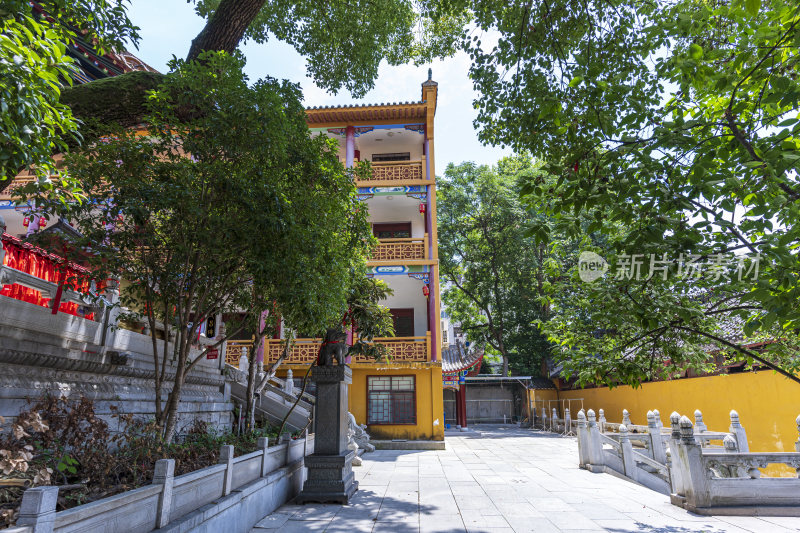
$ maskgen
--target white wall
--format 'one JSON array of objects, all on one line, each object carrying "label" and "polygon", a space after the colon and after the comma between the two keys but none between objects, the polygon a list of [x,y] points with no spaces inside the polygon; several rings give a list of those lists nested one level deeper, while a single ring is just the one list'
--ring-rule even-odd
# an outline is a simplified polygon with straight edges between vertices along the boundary
[{"label": "white wall", "polygon": [[422,238],[425,232],[424,223],[424,215],[419,213],[419,208],[420,200],[408,197],[404,193],[390,196],[375,196],[367,201],[369,212],[369,219],[370,223],[378,223],[411,222],[412,237],[418,238]]},{"label": "white wall", "polygon": [[400,128],[382,129],[377,129],[367,133],[363,134],[356,138],[356,149],[360,150],[361,160],[371,160],[373,154],[410,152],[410,161],[420,161],[423,151],[424,135],[414,131],[406,130],[401,127]]},{"label": "white wall", "polygon": [[[373,154],[409,152],[411,161],[420,161],[423,154],[424,135],[415,131],[406,130],[402,127],[397,128],[377,129],[360,135],[355,138],[355,149],[360,151],[361,160],[371,160]],[[339,145],[338,155],[341,161],[345,161],[346,153],[346,138],[342,135],[326,133],[329,137],[338,141]]]},{"label": "white wall", "polygon": [[393,290],[394,294],[380,303],[390,308],[414,308],[414,318],[415,336],[424,336],[428,330],[427,319],[427,298],[422,294],[423,281],[408,277],[406,274],[398,275],[376,276],[386,281]]}]

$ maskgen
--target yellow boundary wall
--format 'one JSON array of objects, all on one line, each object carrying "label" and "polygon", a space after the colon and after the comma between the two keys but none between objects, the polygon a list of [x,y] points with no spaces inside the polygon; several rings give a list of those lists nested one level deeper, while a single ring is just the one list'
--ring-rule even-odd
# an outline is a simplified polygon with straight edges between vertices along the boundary
[{"label": "yellow boundary wall", "polygon": [[[647,425],[646,414],[648,410],[659,409],[664,426],[669,425],[669,416],[674,410],[694,420],[693,414],[696,408],[702,411],[705,424],[711,431],[727,431],[729,427],[729,412],[733,409],[739,413],[740,420],[747,432],[750,452],[792,452],[799,437],[795,420],[800,413],[800,385],[771,371],[762,371],[737,374],[690,378],[659,382],[646,383],[636,389],[626,386],[609,389],[605,387],[564,391],[534,390],[535,399],[583,399],[584,408],[598,410],[602,407],[608,422],[621,422],[623,408],[627,409],[634,424]],[[572,413],[572,419],[576,419],[576,413]]]}]

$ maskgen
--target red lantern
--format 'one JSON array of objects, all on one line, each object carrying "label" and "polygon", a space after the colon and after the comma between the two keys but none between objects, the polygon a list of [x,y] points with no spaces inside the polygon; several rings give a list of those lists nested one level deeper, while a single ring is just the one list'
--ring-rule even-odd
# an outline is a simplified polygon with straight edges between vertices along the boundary
[{"label": "red lantern", "polygon": [[423,294],[426,298],[429,296],[430,292],[429,285],[425,284],[422,289]]},{"label": "red lantern", "polygon": [[422,203],[420,203],[419,206],[419,213],[421,214],[425,214],[426,210],[426,204]]},{"label": "red lantern", "polygon": [[38,224],[40,228],[44,228],[46,226],[47,222],[46,218],[42,216],[40,216],[39,220],[39,224]]},{"label": "red lantern", "polygon": [[29,226],[30,222],[30,220],[28,216],[25,216],[23,219],[23,226],[27,228]]}]

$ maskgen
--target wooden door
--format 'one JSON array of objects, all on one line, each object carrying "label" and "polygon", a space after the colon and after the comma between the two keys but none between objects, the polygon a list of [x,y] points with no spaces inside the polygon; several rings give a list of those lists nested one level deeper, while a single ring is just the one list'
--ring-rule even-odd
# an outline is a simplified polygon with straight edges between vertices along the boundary
[{"label": "wooden door", "polygon": [[414,337],[414,308],[402,309],[393,309],[395,308],[389,310],[391,311],[395,332],[395,336],[400,337]]}]

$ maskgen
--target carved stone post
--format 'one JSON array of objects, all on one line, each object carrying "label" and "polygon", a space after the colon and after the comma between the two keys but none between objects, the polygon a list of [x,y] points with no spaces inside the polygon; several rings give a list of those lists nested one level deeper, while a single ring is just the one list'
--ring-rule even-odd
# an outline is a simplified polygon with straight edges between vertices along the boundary
[{"label": "carved stone post", "polygon": [[23,493],[23,495],[16,524],[19,526],[30,526],[32,533],[53,533],[58,493],[59,489],[54,486],[41,486],[28,489]]},{"label": "carved stone post", "polygon": [[633,454],[633,448],[629,436],[627,427],[624,423],[619,426],[619,437],[623,466],[625,475],[634,481],[638,481],[638,476]]},{"label": "carved stone post", "polygon": [[677,457],[677,451],[680,439],[680,415],[676,412],[672,412],[670,416],[671,432],[669,443],[670,455],[668,462],[669,471],[673,496],[683,497],[684,493],[682,482],[680,466]]},{"label": "carved stone post", "polygon": [[655,419],[659,428],[659,429],[663,429],[663,423],[662,423],[659,410],[655,409],[653,411]]},{"label": "carved stone post", "polygon": [[551,431],[556,432],[558,432],[558,422],[559,422],[557,410],[558,409],[554,408],[552,410],[551,427]]},{"label": "carved stone post", "polygon": [[[798,433],[800,436],[800,414],[796,419],[796,424]],[[795,444],[795,448],[798,453],[800,453],[800,438],[798,438],[798,440]],[[796,469],[797,477],[800,478],[800,467],[799,467],[797,468]]]},{"label": "carved stone post", "polygon": [[730,420],[731,424],[729,428],[730,433],[734,434],[736,438],[738,447],[740,453],[749,453],[749,447],[745,428],[740,424],[739,415],[735,410],[730,410]]},{"label": "carved stone post", "polygon": [[[800,436],[800,414],[796,419],[796,424],[798,433]],[[800,453],[800,438],[798,438],[798,440],[795,444],[796,451]]]},{"label": "carved stone post", "polygon": [[605,433],[606,429],[606,420],[603,408],[599,409],[599,416],[598,420],[599,430],[601,433]]},{"label": "carved stone post", "polygon": [[579,467],[586,468],[586,464],[590,463],[589,454],[588,432],[586,416],[582,409],[578,412],[577,419],[577,439],[579,451]]},{"label": "carved stone post", "polygon": [[112,277],[107,281],[105,289],[105,298],[111,306],[102,310],[104,321],[103,327],[102,342],[103,346],[114,346],[116,334],[116,327],[121,311],[119,303],[120,297],[119,280]]},{"label": "carved stone post", "polygon": [[223,497],[228,495],[232,492],[233,474],[234,445],[221,445],[218,464],[224,464],[226,467],[224,472],[223,485]]},{"label": "carved stone post", "polygon": [[156,462],[152,484],[157,485],[162,485],[162,490],[159,496],[156,518],[156,528],[162,528],[168,525],[170,520],[171,508],[173,497],[175,459],[161,459]]},{"label": "carved stone post", "polygon": [[284,382],[284,392],[293,396],[294,392],[293,372],[290,368],[287,372],[286,378]]},{"label": "carved stone post", "polygon": [[268,437],[259,437],[257,441],[257,447],[262,453],[261,477],[265,477],[269,472],[267,471],[269,467],[268,456],[269,441]]},{"label": "carved stone post", "polygon": [[694,411],[695,423],[694,432],[698,433],[707,432],[707,427],[703,420],[702,412],[699,409]]},{"label": "carved stone post", "polygon": [[684,506],[688,511],[710,506],[710,494],[708,484],[708,476],[703,467],[702,454],[702,449],[696,440],[692,423],[688,417],[682,416],[679,421],[680,433],[680,440],[677,447],[676,459],[681,472],[681,476],[685,499]]},{"label": "carved stone post", "polygon": [[653,411],[648,411],[647,415],[648,423],[648,430],[650,441],[650,447],[653,459],[659,463],[666,464],[666,454],[660,428]]},{"label": "carved stone post", "polygon": [[564,421],[564,434],[571,434],[571,416],[569,408],[565,408]]},{"label": "carved stone post", "polygon": [[588,421],[588,436],[587,440],[588,448],[588,456],[589,462],[593,468],[588,468],[594,472],[600,472],[605,462],[604,459],[604,454],[600,437],[600,434],[595,417],[595,412],[591,409],[587,411]]},{"label": "carved stone post", "polygon": [[315,453],[305,458],[305,464],[308,469],[308,477],[300,494],[297,498],[298,503],[315,502],[333,502],[346,504],[358,489],[358,482],[354,480],[352,465],[355,452],[347,448],[348,440],[348,384],[352,384],[352,371],[349,366],[341,364],[333,366],[315,366],[312,370],[311,378],[317,385],[316,413],[314,418],[315,432]]},{"label": "carved stone post", "polygon": [[626,426],[626,429],[632,425],[633,425],[630,418],[630,415],[627,409],[623,409],[623,413],[622,424]]}]

